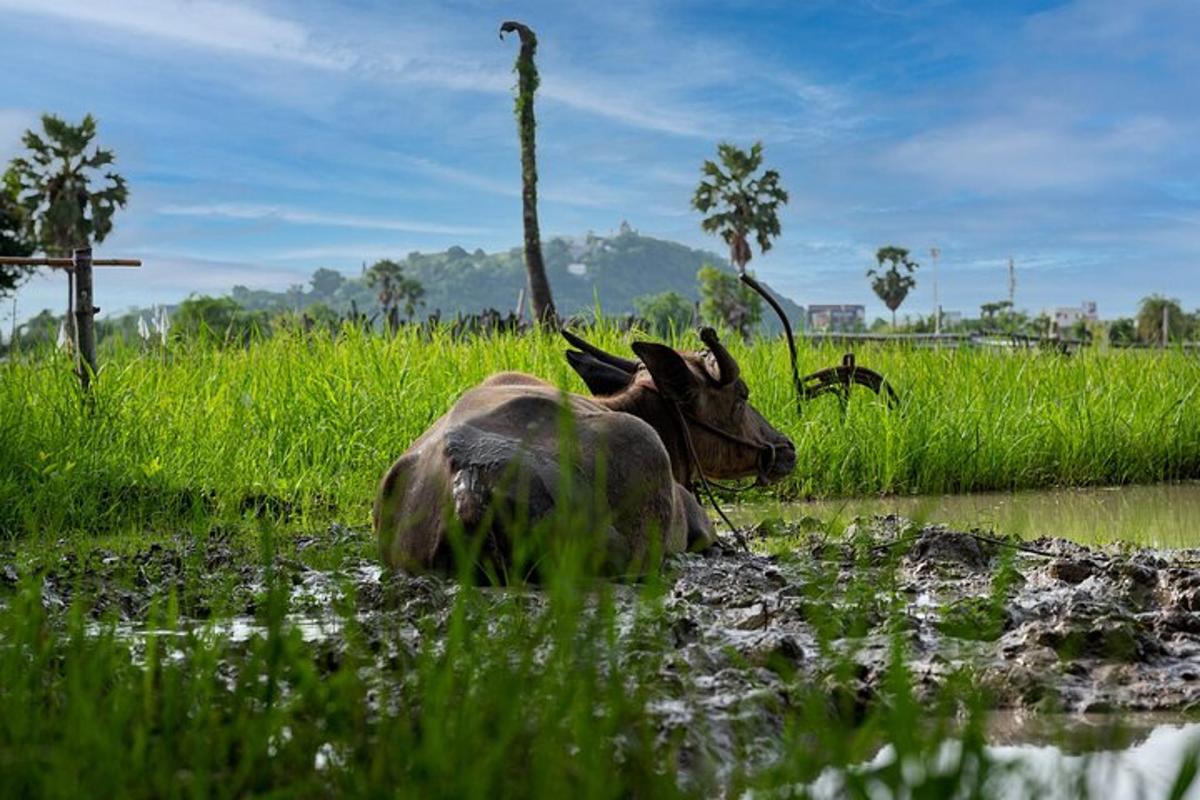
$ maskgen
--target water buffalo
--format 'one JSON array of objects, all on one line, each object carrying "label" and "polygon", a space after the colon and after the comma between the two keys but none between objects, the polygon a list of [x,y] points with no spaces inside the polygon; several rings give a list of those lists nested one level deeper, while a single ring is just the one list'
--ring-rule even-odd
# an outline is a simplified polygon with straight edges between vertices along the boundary
[{"label": "water buffalo", "polygon": [[749,390],[735,361],[710,328],[700,333],[707,352],[679,352],[662,344],[640,341],[632,345],[638,361],[613,356],[568,333],[563,334],[579,349],[568,351],[568,360],[596,396],[570,395],[533,376],[512,372],[496,374],[467,392],[393,464],[380,482],[372,514],[383,561],[392,567],[413,571],[454,569],[456,532],[474,535],[479,547],[467,556],[491,575],[502,573],[526,531],[568,505],[585,508],[597,569],[610,574],[643,574],[663,554],[707,547],[715,540],[714,528],[690,488],[703,475],[713,479],[755,476],[763,483],[779,480],[795,468],[795,447],[748,403]]}]

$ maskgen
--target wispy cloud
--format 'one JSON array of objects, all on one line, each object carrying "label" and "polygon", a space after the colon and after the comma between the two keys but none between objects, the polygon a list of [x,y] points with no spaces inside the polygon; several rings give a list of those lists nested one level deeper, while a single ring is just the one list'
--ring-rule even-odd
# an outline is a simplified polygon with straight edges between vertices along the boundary
[{"label": "wispy cloud", "polygon": [[326,47],[312,37],[302,25],[258,10],[245,3],[236,3],[223,0],[0,0],[0,9],[57,18],[145,37],[168,40],[188,45],[259,57],[279,59],[325,68],[344,68],[352,62],[350,56]]},{"label": "wispy cloud", "polygon": [[213,203],[196,205],[167,205],[156,209],[157,213],[170,216],[205,217],[245,220],[275,221],[289,224],[392,231],[422,234],[455,235],[480,235],[490,233],[489,229],[480,227],[451,225],[418,221],[344,214],[319,212],[281,206],[232,203]]},{"label": "wispy cloud", "polygon": [[1145,170],[1146,160],[1158,153],[1175,137],[1171,125],[1157,117],[1132,119],[1100,129],[1031,118],[1019,119],[1007,117],[970,122],[922,133],[893,147],[885,156],[886,164],[896,170],[912,173],[960,189],[982,192],[1088,188]]}]

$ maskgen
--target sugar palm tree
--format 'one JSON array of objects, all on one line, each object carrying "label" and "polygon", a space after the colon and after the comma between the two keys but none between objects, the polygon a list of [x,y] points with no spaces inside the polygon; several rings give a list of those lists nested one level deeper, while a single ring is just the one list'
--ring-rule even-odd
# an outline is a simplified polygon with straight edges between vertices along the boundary
[{"label": "sugar palm tree", "polygon": [[[915,285],[915,278],[911,275],[919,265],[909,259],[908,249],[892,246],[879,248],[876,254],[877,267],[867,270],[867,276],[872,278],[872,289],[891,311],[893,331],[896,326],[896,311],[903,302],[909,292]],[[884,269],[885,262],[889,264],[888,268]]]},{"label": "sugar palm tree", "polygon": [[375,289],[388,329],[394,332],[399,326],[399,309],[403,306],[406,318],[410,321],[418,306],[423,305],[424,289],[420,282],[406,275],[402,265],[394,261],[385,259],[375,263],[366,273],[368,285]]},{"label": "sugar palm tree", "polygon": [[506,21],[500,27],[501,39],[506,33],[517,32],[521,45],[514,67],[518,80],[515,108],[521,153],[522,177],[522,198],[525,259],[527,270],[531,304],[536,322],[553,325],[557,318],[541,250],[537,205],[536,134],[536,122],[534,112],[534,96],[540,82],[534,59],[538,42],[533,31],[520,22]]},{"label": "sugar palm tree", "polygon": [[79,124],[73,125],[50,113],[41,117],[42,134],[27,130],[22,139],[27,154],[12,160],[6,182],[16,191],[27,222],[29,240],[33,247],[51,256],[68,257],[73,249],[101,243],[112,230],[115,211],[126,206],[128,191],[124,177],[111,170],[101,171],[115,162],[112,150],[91,146],[96,134],[96,120],[88,113]]},{"label": "sugar palm tree", "polygon": [[11,167],[23,207],[29,215],[37,248],[53,256],[69,256],[74,248],[101,243],[112,230],[114,211],[125,206],[128,196],[125,178],[110,170],[100,174],[102,169],[114,163],[115,157],[111,150],[97,147],[90,149],[96,134],[96,120],[88,113],[79,125],[72,125],[52,114],[42,116],[42,135],[27,130],[22,140],[28,154],[12,160]]},{"label": "sugar palm tree", "polygon": [[702,168],[703,178],[692,198],[692,206],[706,216],[700,224],[705,232],[719,234],[730,248],[730,262],[742,276],[752,256],[750,240],[752,235],[757,242],[761,253],[767,252],[781,231],[778,215],[779,207],[788,201],[788,194],[780,185],[779,172],[769,169],[759,173],[763,160],[761,142],[756,142],[748,152],[728,143],[718,144],[718,161],[706,160]]}]

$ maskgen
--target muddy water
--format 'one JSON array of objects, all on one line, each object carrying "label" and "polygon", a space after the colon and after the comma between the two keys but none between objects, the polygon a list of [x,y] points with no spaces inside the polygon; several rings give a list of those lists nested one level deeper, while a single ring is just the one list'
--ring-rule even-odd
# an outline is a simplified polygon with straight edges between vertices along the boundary
[{"label": "muddy water", "polygon": [[[1178,765],[1181,737],[1194,737],[1200,708],[1200,551],[1083,546],[1064,539],[1033,539],[1022,545],[947,527],[890,516],[856,520],[837,538],[806,524],[762,526],[750,532],[756,552],[745,552],[728,542],[709,553],[672,556],[664,571],[668,591],[651,633],[663,646],[661,672],[650,686],[650,707],[667,736],[679,734],[687,760],[725,776],[737,765],[765,765],[781,755],[785,732],[780,710],[802,701],[815,686],[866,712],[886,695],[891,646],[902,639],[919,703],[930,702],[968,667],[994,712],[1014,715],[990,736],[996,759],[1024,759],[1047,774],[1078,763],[1080,751],[1105,753],[1095,769],[1124,770],[1122,780],[1168,780],[1166,765],[1156,773],[1142,762]],[[200,543],[187,539],[151,545],[134,556],[60,560],[44,577],[43,605],[59,614],[83,591],[97,620],[119,618],[118,632],[137,638],[148,633],[154,600],[169,589],[186,594],[188,564],[203,569],[209,580],[229,579],[227,610],[212,619],[203,593],[184,604],[181,625],[235,642],[267,633],[258,620],[266,569],[222,539]],[[315,569],[290,556],[273,558],[270,568],[292,588],[289,624],[322,653],[346,647],[340,604],[350,603],[358,634],[384,655],[438,646],[459,587],[441,577],[386,575],[372,558],[345,556],[334,569]],[[1062,740],[1039,734],[1037,717],[1113,715],[1140,724],[1145,738],[1063,747]],[[492,605],[517,602],[530,613],[541,613],[547,603],[542,593],[486,589],[476,612],[485,620]],[[297,539],[297,553],[338,548],[360,533],[335,526]],[[618,627],[624,638],[639,607],[639,586],[614,586]],[[621,644],[622,657],[636,659],[642,645],[636,636]],[[1173,713],[1193,727],[1144,715]],[[885,749],[864,770],[886,766]],[[835,660],[850,666],[835,682]]]},{"label": "muddy water", "polygon": [[1033,538],[1042,536],[1064,538],[1088,545],[1102,545],[1120,541],[1144,547],[1183,548],[1200,546],[1200,481],[1177,484],[908,497],[863,498],[792,503],[767,502],[740,504],[728,510],[738,525],[752,525],[773,517],[792,522],[809,517],[826,522],[840,519],[847,522],[857,516],[896,514],[911,520],[943,524],[955,529],[981,528]]},{"label": "muddy water", "polygon": [[[989,794],[998,797],[1036,797],[1052,800],[1082,796],[1101,798],[1164,798],[1169,796],[1183,760],[1200,746],[1200,724],[1162,720],[1148,714],[1146,719],[1129,718],[1121,741],[1107,745],[1096,745],[1086,729],[1090,725],[1105,729],[1112,724],[1107,720],[1067,720],[1065,730],[1058,730],[1054,739],[1031,741],[1029,721],[1016,721],[1016,739],[995,741],[985,749],[996,766],[1014,768],[1011,774],[998,774],[989,785]],[[809,788],[811,797],[822,799],[844,797],[844,774],[830,769]],[[868,775],[893,765],[897,754],[891,747],[884,747],[871,761],[855,768],[860,775]],[[1180,797],[1188,800],[1200,800],[1200,784],[1194,784]],[[947,762],[954,762],[955,743],[951,742],[942,749]],[[1081,746],[1071,746],[1072,736],[1081,736],[1089,742]],[[1001,720],[1001,727],[1014,725],[1012,719]]]}]

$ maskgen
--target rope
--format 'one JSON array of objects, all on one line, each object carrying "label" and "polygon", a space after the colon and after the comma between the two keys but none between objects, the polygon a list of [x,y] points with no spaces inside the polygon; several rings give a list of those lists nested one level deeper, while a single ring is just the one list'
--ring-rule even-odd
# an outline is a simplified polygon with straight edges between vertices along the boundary
[{"label": "rope", "polygon": [[704,474],[699,462],[684,415],[677,402],[670,400],[669,404],[673,410],[681,430],[689,457],[699,479],[699,484],[713,507],[721,518],[729,528],[736,540],[745,552],[749,552],[749,546],[743,534],[731,521],[719,505]]}]

